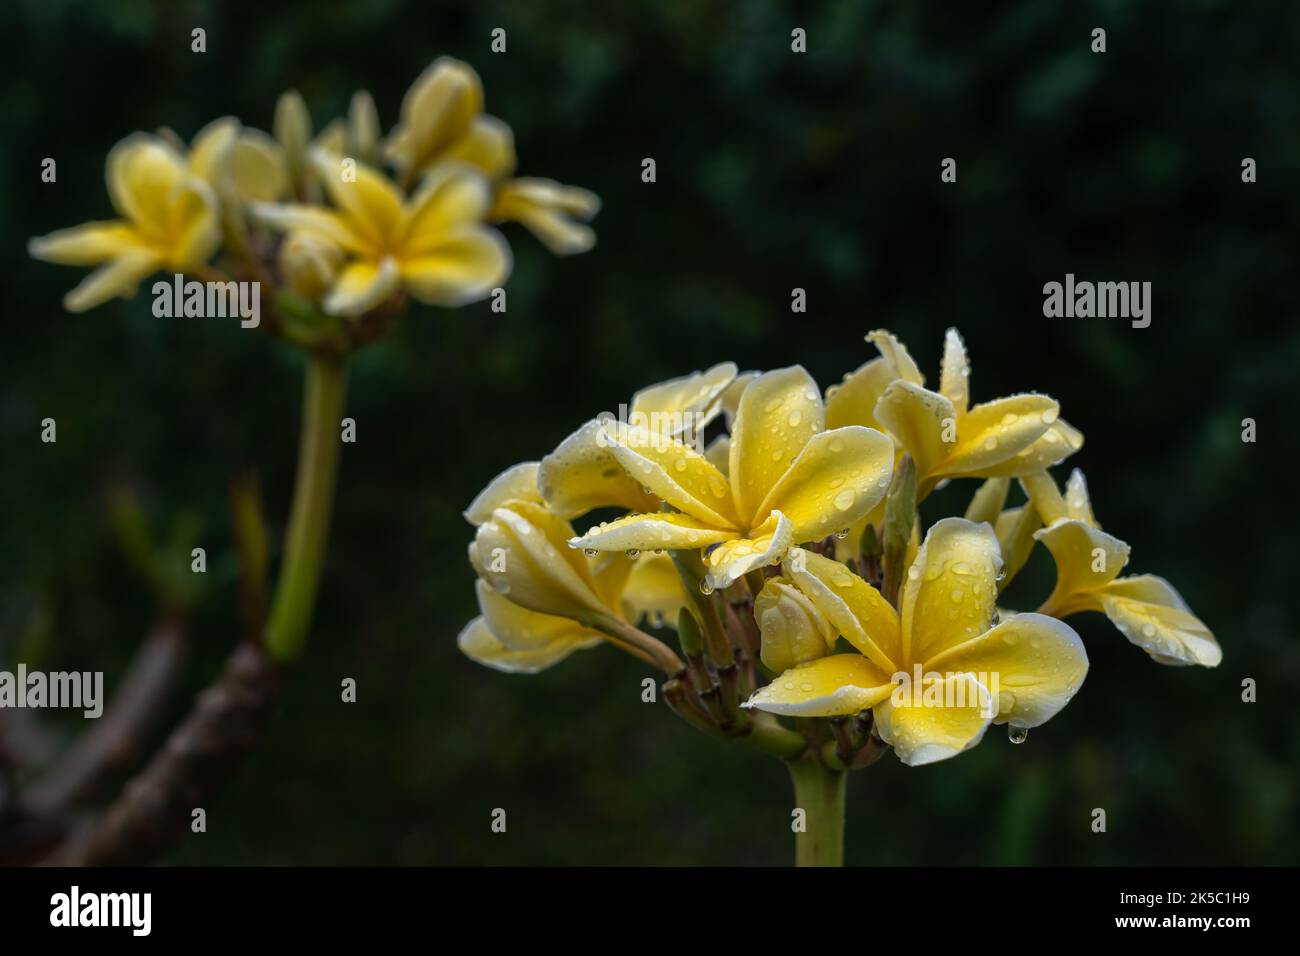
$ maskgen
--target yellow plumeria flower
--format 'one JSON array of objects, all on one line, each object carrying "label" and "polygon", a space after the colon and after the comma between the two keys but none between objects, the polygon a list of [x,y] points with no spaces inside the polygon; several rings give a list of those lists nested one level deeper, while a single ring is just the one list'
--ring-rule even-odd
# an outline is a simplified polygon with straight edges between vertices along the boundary
[{"label": "yellow plumeria flower", "polygon": [[[899,613],[872,586],[838,562],[797,548],[785,560],[782,571],[825,619],[831,632],[844,637],[856,652],[823,655],[784,671],[774,682],[756,692],[745,705],[781,715],[817,717],[851,715],[872,708],[877,732],[907,765],[916,766],[951,757],[977,744],[991,722],[1029,729],[1045,723],[1068,703],[1085,678],[1089,664],[1082,642],[1071,628],[1051,616],[1035,613],[1010,615],[994,625],[996,584],[1002,560],[991,526],[949,517],[932,526],[905,577]],[[826,647],[822,629],[815,627],[806,643]],[[908,695],[894,693],[911,682]],[[760,626],[772,627],[770,615]]]},{"label": "yellow plumeria flower", "polygon": [[64,297],[64,307],[71,312],[82,312],[115,297],[132,297],[141,281],[156,271],[189,272],[205,264],[220,244],[219,206],[208,178],[216,176],[234,135],[234,129],[227,123],[198,140],[188,159],[161,137],[138,133],[117,143],[106,160],[106,178],[110,200],[121,219],[67,228],[29,242],[32,257],[61,264],[85,266],[102,265]]},{"label": "yellow plumeria flower", "polygon": [[319,151],[312,158],[335,209],[299,204],[259,204],[253,207],[256,216],[268,226],[288,232],[313,234],[343,249],[349,258],[322,304],[329,314],[354,316],[364,314],[402,289],[424,303],[453,306],[480,299],[505,280],[511,265],[509,248],[497,232],[481,223],[491,199],[485,180],[467,167],[444,167],[427,178],[408,202],[390,180],[372,168]]},{"label": "yellow plumeria flower", "polygon": [[[570,520],[599,507],[619,507],[637,512],[655,510],[660,502],[643,489],[642,483],[628,476],[613,454],[605,433],[605,420],[594,419],[581,426],[541,462],[538,479],[542,497],[555,514]],[[729,362],[642,389],[633,396],[627,407],[628,423],[668,437],[690,442],[724,409],[724,397],[737,379],[737,367]]]},{"label": "yellow plumeria flower", "polygon": [[875,429],[853,426],[826,431],[824,405],[817,385],[802,367],[795,366],[763,374],[750,381],[740,399],[729,447],[729,465],[726,475],[697,450],[679,441],[622,424],[605,426],[606,441],[626,474],[674,511],[634,514],[597,526],[571,543],[584,549],[621,551],[711,549],[706,555],[707,586],[723,589],[748,571],[778,563],[794,543],[819,540],[845,528],[869,513],[887,493],[893,470],[893,442]]},{"label": "yellow plumeria flower", "polygon": [[512,178],[518,162],[510,126],[497,118],[482,114],[484,96],[481,82],[475,71],[465,63],[444,56],[435,62],[412,85],[402,102],[401,118],[385,146],[385,153],[406,180],[446,161],[467,163],[481,170],[494,186],[495,198],[488,217],[491,222],[515,221],[525,226],[557,256],[586,252],[595,245],[595,232],[581,221],[593,218],[600,209],[600,199],[590,191],[541,178]]},{"label": "yellow plumeria flower", "polygon": [[[1015,395],[970,407],[969,366],[963,342],[954,328],[946,336],[939,392],[927,391],[912,359],[887,333],[876,331],[867,337],[881,349],[883,362],[879,367],[865,366],[859,380],[842,386],[840,420],[850,417],[849,407],[855,409],[857,424],[877,424],[890,432],[916,463],[919,497],[923,497],[944,478],[967,477],[1020,476],[1059,462],[1082,447],[1082,434],[1059,418],[1059,404],[1048,396],[1036,394]],[[881,384],[885,385],[868,417],[865,413],[865,402]],[[886,377],[896,373],[897,377],[885,384]]]},{"label": "yellow plumeria flower", "polygon": [[1162,664],[1218,666],[1223,652],[1209,628],[1195,616],[1171,583],[1156,575],[1118,576],[1129,560],[1130,547],[1124,542],[1102,530],[1094,517],[1083,472],[1075,468],[1068,481],[1064,498],[1046,471],[1021,479],[1046,527],[1034,533],[1053,555],[1058,573],[1055,588],[1039,611],[1061,617],[1085,611],[1102,611],[1128,640]]},{"label": "yellow plumeria flower", "polygon": [[467,520],[479,529],[468,553],[479,576],[477,591],[481,614],[462,630],[458,646],[472,659],[500,670],[533,673],[557,663],[575,650],[587,648],[609,638],[591,625],[610,618],[632,624],[648,617],[656,626],[673,619],[684,601],[680,583],[669,557],[646,555],[636,562],[609,554],[594,562],[565,545],[573,528],[547,511],[537,491],[537,462],[525,462],[506,470],[489,484],[464,513]]}]

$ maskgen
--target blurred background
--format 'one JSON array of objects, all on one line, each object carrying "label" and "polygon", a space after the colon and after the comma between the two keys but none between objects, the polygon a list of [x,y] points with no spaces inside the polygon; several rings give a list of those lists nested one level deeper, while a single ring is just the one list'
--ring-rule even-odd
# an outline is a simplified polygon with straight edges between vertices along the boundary
[{"label": "blurred background", "polygon": [[[1101,523],[1133,546],[1132,572],[1166,575],[1220,638],[1225,662],[1215,671],[1157,666],[1098,614],[1072,618],[1092,657],[1091,675],[1070,708],[1016,747],[999,730],[961,758],[912,771],[890,756],[850,781],[847,861],[858,864],[1294,864],[1300,861],[1300,683],[1293,467],[1300,337],[1295,268],[1300,212],[1300,13],[1281,0],[1240,7],[1225,0],[921,5],[877,2],[529,2],[204,3],[164,0],[29,0],[9,4],[0,133],[0,269],[6,324],[0,377],[0,668],[103,669],[110,688],[156,614],[151,593],[125,562],[108,520],[108,491],[134,486],[160,536],[195,534],[210,556],[203,597],[193,613],[194,650],[168,718],[180,718],[240,635],[227,492],[232,475],[257,468],[277,540],[285,519],[294,465],[301,364],[296,354],[232,323],[154,319],[147,295],[69,316],[58,301],[84,272],[28,260],[26,238],[112,214],[102,180],[105,153],[128,132],[168,125],[187,138],[220,114],[267,129],[277,95],[296,86],[321,126],[366,87],[390,127],[408,83],[440,53],[466,59],[484,78],[488,110],[514,126],[522,172],[592,188],[604,199],[593,253],[557,261],[519,227],[506,227],[516,258],[507,311],[412,309],[394,336],[357,357],[348,405],[359,439],[345,448],[329,562],[311,645],[256,753],[208,810],[208,828],[169,858],[181,864],[786,864],[792,860],[789,780],[776,761],[707,739],[639,695],[645,668],[610,649],[587,652],[536,678],[496,674],[461,657],[454,638],[475,610],[463,507],[503,467],[546,454],[577,425],[648,384],[731,358],[744,369],[802,363],[825,387],[875,354],[862,335],[882,325],[901,335],[933,384],[945,328],[959,326],[971,351],[975,401],[1023,390],[1047,390],[1088,438],[1080,455]],[[1043,318],[1042,285],[1065,276],[1154,284],[1153,325],[1136,331],[1124,320]],[[1032,609],[1051,588],[1051,560],[1040,548],[1005,603]],[[968,483],[929,499],[926,520],[965,507]],[[43,157],[58,158],[57,184],[39,182]],[[958,184],[940,183],[940,161],[958,159]],[[790,314],[792,288],[807,290],[808,314]],[[492,28],[507,29],[507,54],[488,51]],[[357,679],[358,703],[339,702],[342,678]],[[39,442],[44,417],[57,419],[58,444]],[[207,29],[207,53],[190,53],[190,30]],[[641,183],[642,158],[657,159],[658,183]],[[1105,55],[1088,50],[1095,26],[1108,30]],[[807,30],[808,53],[790,52],[792,28]],[[1258,161],[1258,183],[1241,183],[1242,158]],[[1108,833],[1090,831],[1092,808],[1107,809]],[[508,834],[490,832],[495,807],[508,810]],[[1242,418],[1257,420],[1258,443],[1241,442]],[[1258,703],[1241,702],[1244,678],[1258,681]]]}]

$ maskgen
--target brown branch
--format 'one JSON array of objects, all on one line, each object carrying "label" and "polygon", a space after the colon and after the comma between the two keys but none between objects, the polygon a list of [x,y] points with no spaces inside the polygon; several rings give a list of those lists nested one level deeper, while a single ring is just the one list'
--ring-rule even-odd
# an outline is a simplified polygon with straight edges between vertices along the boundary
[{"label": "brown branch", "polygon": [[71,841],[46,862],[62,865],[107,866],[141,865],[157,860],[184,833],[194,808],[203,807],[255,743],[279,687],[281,670],[260,645],[244,642],[232,653],[218,678],[198,696],[193,709],[146,768],[126,786],[117,800],[87,833]]},{"label": "brown branch", "polygon": [[85,732],[45,775],[24,791],[23,803],[32,811],[61,815],[79,802],[91,796],[103,781],[141,756],[146,736],[158,718],[181,670],[187,644],[184,626],[178,618],[166,617],[158,622],[132,658],[103,716]]}]

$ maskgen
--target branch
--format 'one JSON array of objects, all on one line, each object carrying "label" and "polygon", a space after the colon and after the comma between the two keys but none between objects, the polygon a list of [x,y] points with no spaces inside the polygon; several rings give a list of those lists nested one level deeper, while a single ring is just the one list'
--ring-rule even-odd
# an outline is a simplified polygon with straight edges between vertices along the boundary
[{"label": "branch", "polygon": [[257,740],[279,687],[281,670],[261,645],[243,642],[231,655],[217,680],[198,695],[193,709],[145,769],[126,786],[117,800],[84,836],[75,839],[46,862],[60,865],[109,866],[143,865],[159,858],[184,833],[194,808],[203,806],[229,776]]},{"label": "branch", "polygon": [[156,721],[180,672],[187,645],[184,626],[178,618],[166,617],[157,623],[135,653],[104,715],[72,745],[50,770],[24,793],[24,804],[33,811],[61,815],[78,802],[92,795],[103,780],[122,769],[141,754],[145,737]]}]

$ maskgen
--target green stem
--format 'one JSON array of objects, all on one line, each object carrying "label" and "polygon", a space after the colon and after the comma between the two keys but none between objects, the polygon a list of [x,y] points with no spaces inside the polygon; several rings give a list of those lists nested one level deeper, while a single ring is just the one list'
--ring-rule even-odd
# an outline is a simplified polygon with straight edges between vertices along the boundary
[{"label": "green stem", "polygon": [[298,468],[284,555],[265,635],[266,646],[274,658],[283,662],[297,658],[304,647],[314,608],[326,549],[340,453],[340,426],[346,390],[346,364],[337,358],[315,355],[310,360],[305,381],[303,423],[300,438]]},{"label": "green stem", "polygon": [[845,805],[847,773],[828,769],[810,755],[787,763],[794,787],[796,808],[804,810],[804,832],[796,832],[796,866],[842,866],[845,819]]}]

